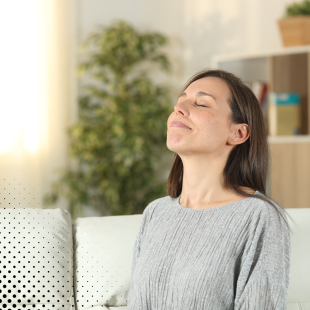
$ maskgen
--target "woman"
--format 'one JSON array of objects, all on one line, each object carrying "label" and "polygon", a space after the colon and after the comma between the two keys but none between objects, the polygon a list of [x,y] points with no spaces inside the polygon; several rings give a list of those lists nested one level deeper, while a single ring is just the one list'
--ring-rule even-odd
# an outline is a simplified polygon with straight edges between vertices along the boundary
[{"label": "woman", "polygon": [[266,182],[269,160],[269,152],[262,111],[258,102],[251,90],[232,74],[221,70],[210,70],[200,72],[191,78],[184,87],[176,105],[167,122],[167,148],[176,153],[167,184],[168,196],[153,201],[144,210],[140,228],[135,242],[133,256],[131,286],[127,309],[132,310],[195,310],[222,310],[230,309],[257,310],[270,309],[285,310],[289,282],[290,262],[290,232],[285,212],[282,206],[266,196]]}]

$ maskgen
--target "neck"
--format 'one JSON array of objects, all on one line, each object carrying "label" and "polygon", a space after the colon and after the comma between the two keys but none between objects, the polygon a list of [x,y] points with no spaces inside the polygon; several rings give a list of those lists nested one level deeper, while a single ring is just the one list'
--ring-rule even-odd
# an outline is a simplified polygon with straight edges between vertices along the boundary
[{"label": "neck", "polygon": [[183,206],[204,206],[216,203],[220,203],[231,199],[232,195],[237,195],[231,190],[225,189],[223,186],[223,172],[227,159],[219,156],[212,158],[206,158],[206,155],[200,156],[194,155],[196,156],[180,156],[183,163],[183,178],[181,198],[180,201]]}]

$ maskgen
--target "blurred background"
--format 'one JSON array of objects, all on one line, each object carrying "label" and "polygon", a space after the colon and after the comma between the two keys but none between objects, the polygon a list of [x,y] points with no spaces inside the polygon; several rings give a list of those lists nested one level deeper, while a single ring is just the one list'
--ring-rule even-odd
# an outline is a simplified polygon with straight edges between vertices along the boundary
[{"label": "blurred background", "polygon": [[166,121],[175,104],[182,85],[199,70],[220,68],[236,74],[253,90],[260,102],[269,134],[271,153],[267,193],[285,208],[302,208],[310,206],[310,97],[309,86],[310,54],[310,1],[266,0],[151,0],[147,1],[133,0],[0,0],[0,78],[1,82],[0,121],[0,208],[62,208],[70,211],[73,221],[78,217],[114,215],[142,213],[148,202],[166,195],[165,186],[173,155],[165,146]]}]

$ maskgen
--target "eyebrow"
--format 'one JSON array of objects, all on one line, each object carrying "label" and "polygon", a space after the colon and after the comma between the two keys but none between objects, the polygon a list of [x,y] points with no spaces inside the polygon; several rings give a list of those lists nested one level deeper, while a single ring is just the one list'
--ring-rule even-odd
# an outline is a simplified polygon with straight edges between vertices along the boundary
[{"label": "eyebrow", "polygon": [[[199,91],[201,92],[196,93],[195,97],[196,95],[196,97],[203,96],[208,96],[212,97],[216,102],[216,98],[211,94],[205,92]],[[183,92],[179,97],[179,98],[181,97],[185,97],[187,96],[186,92]]]}]

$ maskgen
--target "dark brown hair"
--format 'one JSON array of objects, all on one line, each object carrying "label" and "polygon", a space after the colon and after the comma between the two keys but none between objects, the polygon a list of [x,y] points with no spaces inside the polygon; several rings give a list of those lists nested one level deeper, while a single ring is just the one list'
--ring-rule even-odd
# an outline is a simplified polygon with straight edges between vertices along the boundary
[{"label": "dark brown hair", "polygon": [[[189,79],[183,87],[181,93],[183,93],[188,86],[195,81],[205,77],[216,77],[221,79],[226,82],[230,90],[231,95],[229,102],[231,112],[229,116],[231,121],[236,124],[240,124],[244,123],[248,125],[250,130],[250,134],[248,138],[244,143],[236,145],[229,154],[223,173],[224,187],[232,190],[241,196],[258,198],[272,205],[282,217],[290,230],[289,225],[275,205],[272,203],[276,203],[289,216],[283,207],[275,201],[266,195],[266,184],[270,160],[270,152],[269,145],[267,140],[268,136],[261,107],[256,97],[249,87],[248,87],[237,77],[231,73],[221,70],[204,70],[199,72]],[[183,164],[179,155],[175,154],[172,167],[167,182],[166,187],[168,195],[172,198],[178,198],[182,191],[183,173]],[[245,192],[241,187],[247,187],[260,192],[263,195],[256,195]]]}]

